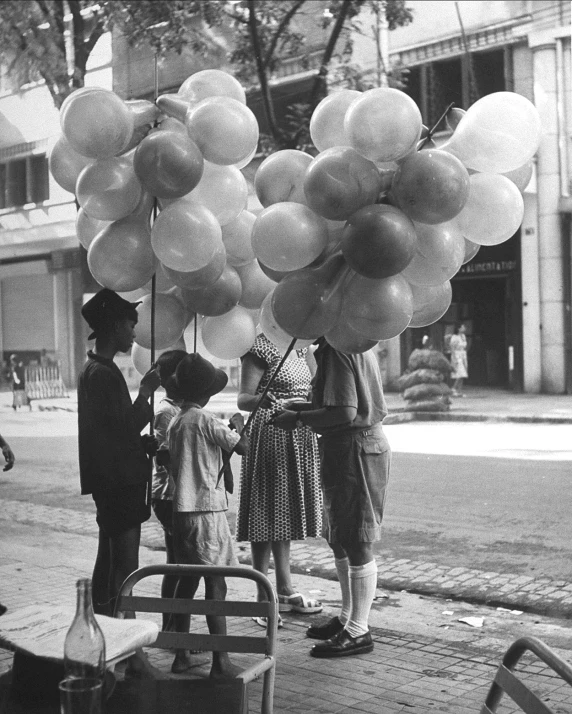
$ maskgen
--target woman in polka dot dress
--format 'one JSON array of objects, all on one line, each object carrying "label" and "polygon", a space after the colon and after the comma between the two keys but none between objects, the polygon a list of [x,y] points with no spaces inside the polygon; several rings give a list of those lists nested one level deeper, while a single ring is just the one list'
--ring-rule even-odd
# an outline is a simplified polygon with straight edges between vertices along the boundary
[{"label": "woman in polka dot dress", "polygon": [[[319,458],[315,434],[308,427],[300,427],[289,433],[274,427],[268,421],[288,401],[296,400],[305,401],[309,396],[311,375],[304,349],[292,352],[281,368],[250,424],[250,445],[248,453],[242,460],[237,527],[237,541],[250,541],[253,567],[267,575],[271,553],[274,559],[276,582],[280,611],[293,611],[304,614],[319,613],[323,609],[320,603],[296,591],[292,585],[290,570],[290,541],[321,536],[321,518],[322,500],[319,476]],[[249,352],[243,357],[238,403],[240,410],[251,411],[260,403],[264,389],[283,357],[276,346],[261,333]]]}]

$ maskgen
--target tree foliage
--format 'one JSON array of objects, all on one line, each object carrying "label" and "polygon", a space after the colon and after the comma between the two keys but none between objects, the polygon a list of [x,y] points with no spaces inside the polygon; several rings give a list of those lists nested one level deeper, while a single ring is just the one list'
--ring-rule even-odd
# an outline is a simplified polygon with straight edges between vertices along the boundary
[{"label": "tree foliage", "polygon": [[[228,58],[237,77],[249,91],[259,89],[270,133],[269,145],[280,147],[307,145],[309,119],[315,106],[328,93],[332,67],[336,67],[335,80],[342,86],[368,88],[372,83],[351,61],[355,35],[364,31],[359,21],[364,8],[374,13],[383,8],[389,31],[412,21],[412,15],[404,0],[242,0],[231,2],[223,0],[60,0],[3,0],[0,4],[0,37],[10,77],[21,86],[30,81],[44,80],[58,108],[72,89],[83,86],[89,57],[101,35],[115,27],[121,31],[132,47],[149,46],[161,57],[186,50],[205,58],[221,48],[216,38],[232,29],[233,41]],[[287,61],[295,61],[298,69],[316,69],[315,77],[307,96],[299,98],[278,121],[276,116],[270,81],[279,68]],[[400,73],[397,81],[403,81],[404,74]]]}]

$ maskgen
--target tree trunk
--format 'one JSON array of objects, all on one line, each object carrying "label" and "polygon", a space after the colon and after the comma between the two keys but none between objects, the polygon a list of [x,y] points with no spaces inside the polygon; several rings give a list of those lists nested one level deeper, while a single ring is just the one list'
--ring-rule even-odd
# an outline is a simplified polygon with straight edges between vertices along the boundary
[{"label": "tree trunk", "polygon": [[268,83],[267,71],[263,62],[258,32],[258,29],[255,12],[255,0],[248,0],[249,13],[248,22],[252,45],[255,57],[256,65],[264,111],[270,133],[275,141],[280,144],[282,140],[282,135],[278,127],[276,120],[273,103]]},{"label": "tree trunk", "polygon": [[351,6],[351,0],[344,0],[326,47],[324,53],[319,71],[313,82],[309,102],[312,108],[315,108],[320,101],[328,94],[327,78],[330,64],[335,48]]}]

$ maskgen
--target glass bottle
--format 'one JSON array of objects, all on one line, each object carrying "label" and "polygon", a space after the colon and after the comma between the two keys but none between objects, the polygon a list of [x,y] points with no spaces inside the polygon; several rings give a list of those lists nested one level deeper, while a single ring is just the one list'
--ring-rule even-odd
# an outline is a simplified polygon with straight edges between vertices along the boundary
[{"label": "glass bottle", "polygon": [[66,677],[91,678],[104,678],[106,661],[105,644],[103,633],[95,618],[92,602],[92,593],[91,580],[87,578],[77,580],[77,607],[75,616],[67,633],[64,644],[64,668]]}]

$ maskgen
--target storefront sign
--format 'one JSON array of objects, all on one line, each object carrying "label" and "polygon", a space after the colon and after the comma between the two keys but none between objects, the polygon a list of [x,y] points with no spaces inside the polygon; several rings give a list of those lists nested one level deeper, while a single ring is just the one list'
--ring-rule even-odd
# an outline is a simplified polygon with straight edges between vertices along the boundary
[{"label": "storefront sign", "polygon": [[458,275],[483,275],[504,274],[516,270],[517,264],[517,260],[496,260],[498,261],[473,262],[463,265],[459,271]]}]

